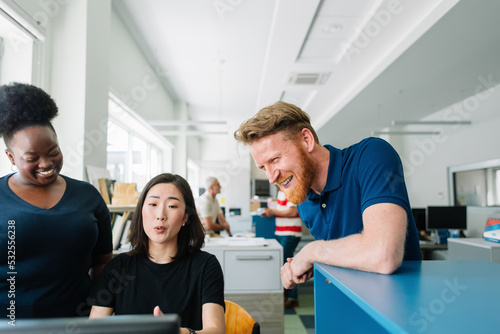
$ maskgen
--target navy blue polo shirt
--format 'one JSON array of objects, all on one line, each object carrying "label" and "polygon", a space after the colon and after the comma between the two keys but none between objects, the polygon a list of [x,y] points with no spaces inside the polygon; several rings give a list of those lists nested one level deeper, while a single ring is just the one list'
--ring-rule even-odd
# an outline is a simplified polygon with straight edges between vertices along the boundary
[{"label": "navy blue polo shirt", "polygon": [[330,159],[326,186],[319,196],[309,189],[306,201],[297,206],[300,216],[316,240],[329,240],[336,239],[359,233],[363,230],[362,212],[369,206],[380,203],[393,203],[402,207],[407,211],[408,221],[404,260],[421,260],[421,255],[417,229],[411,210],[403,172],[402,163],[397,153],[390,144],[380,138],[367,138],[356,144],[341,150],[328,145],[324,145],[330,152]]}]

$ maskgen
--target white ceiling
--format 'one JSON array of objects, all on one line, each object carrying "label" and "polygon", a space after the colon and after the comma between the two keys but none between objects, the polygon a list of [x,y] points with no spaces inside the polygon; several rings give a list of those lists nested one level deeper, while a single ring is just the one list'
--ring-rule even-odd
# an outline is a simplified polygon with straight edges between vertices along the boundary
[{"label": "white ceiling", "polygon": [[[165,87],[179,100],[188,102],[190,119],[208,121],[228,121],[228,126],[206,125],[203,129],[233,132],[241,122],[252,116],[261,108],[281,99],[301,106],[310,115],[322,142],[344,147],[390,125],[392,119],[418,119],[473,94],[479,84],[478,77],[498,79],[500,68],[500,21],[497,17],[500,12],[500,1],[492,0],[249,0],[113,0],[114,6],[146,55],[162,72]],[[313,80],[316,84],[296,84],[301,80]],[[228,136],[213,136],[225,141]]]}]

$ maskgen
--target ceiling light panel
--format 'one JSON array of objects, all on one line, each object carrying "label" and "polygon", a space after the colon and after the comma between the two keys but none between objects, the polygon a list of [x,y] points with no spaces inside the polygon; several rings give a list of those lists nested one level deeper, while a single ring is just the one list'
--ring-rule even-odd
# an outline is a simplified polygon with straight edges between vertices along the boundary
[{"label": "ceiling light panel", "polygon": [[442,133],[439,131],[372,131],[372,135],[376,136],[381,135],[403,135],[401,136],[410,135],[439,135]]},{"label": "ceiling light panel", "polygon": [[338,39],[346,40],[350,38],[355,34],[356,34],[355,30],[359,25],[361,21],[361,17],[345,17],[333,16],[335,17],[327,16],[321,16],[316,19],[310,32],[308,38],[310,40],[340,40]]},{"label": "ceiling light panel", "polygon": [[337,62],[341,57],[345,50],[363,27],[362,26],[373,9],[374,5],[378,0],[354,0],[350,1],[334,0],[324,0],[317,15],[311,24],[311,27],[297,59],[298,62]]},{"label": "ceiling light panel", "polygon": [[324,0],[320,11],[320,15],[329,16],[360,16],[368,15],[370,9],[376,0]]},{"label": "ceiling light panel", "polygon": [[342,43],[346,42],[343,40],[316,40],[310,39],[307,40],[298,60],[300,62],[332,62],[336,60],[341,53],[342,49]]}]

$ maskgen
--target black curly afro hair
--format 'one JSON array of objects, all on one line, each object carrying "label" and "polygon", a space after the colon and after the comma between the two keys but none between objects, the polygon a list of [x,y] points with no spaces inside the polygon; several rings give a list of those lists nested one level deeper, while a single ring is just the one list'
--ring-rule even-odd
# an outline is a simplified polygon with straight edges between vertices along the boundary
[{"label": "black curly afro hair", "polygon": [[31,126],[48,126],[53,129],[51,122],[53,118],[57,116],[58,112],[57,106],[53,99],[43,90],[33,85],[21,83],[13,83],[0,86],[0,136],[3,136],[6,145],[9,146],[9,143],[16,132]]}]

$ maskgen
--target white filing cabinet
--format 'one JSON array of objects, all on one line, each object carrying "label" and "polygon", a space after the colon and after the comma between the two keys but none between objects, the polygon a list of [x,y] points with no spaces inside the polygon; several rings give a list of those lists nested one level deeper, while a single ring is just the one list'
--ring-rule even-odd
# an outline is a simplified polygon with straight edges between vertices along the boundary
[{"label": "white filing cabinet", "polygon": [[261,334],[284,334],[284,327],[283,288],[281,283],[280,270],[283,263],[283,250],[281,245],[274,239],[255,238],[251,239],[227,238],[211,238],[205,242],[204,251],[214,254],[219,261],[224,272],[225,290],[225,299],[232,301],[242,306],[261,325]]},{"label": "white filing cabinet", "polygon": [[482,238],[448,238],[448,250],[449,260],[481,260],[500,263],[500,243],[490,242],[492,241],[486,241]]}]

